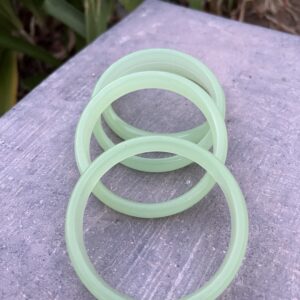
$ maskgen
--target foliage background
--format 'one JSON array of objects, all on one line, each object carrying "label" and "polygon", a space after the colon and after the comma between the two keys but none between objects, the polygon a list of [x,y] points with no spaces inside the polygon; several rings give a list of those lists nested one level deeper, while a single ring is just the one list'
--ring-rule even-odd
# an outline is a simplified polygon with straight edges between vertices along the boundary
[{"label": "foliage background", "polygon": [[[15,0],[0,0],[0,115],[5,112],[56,68],[103,32],[116,23],[139,5],[144,0]],[[287,32],[293,34],[300,34],[300,0],[171,0],[170,2],[234,19],[244,21]]]}]

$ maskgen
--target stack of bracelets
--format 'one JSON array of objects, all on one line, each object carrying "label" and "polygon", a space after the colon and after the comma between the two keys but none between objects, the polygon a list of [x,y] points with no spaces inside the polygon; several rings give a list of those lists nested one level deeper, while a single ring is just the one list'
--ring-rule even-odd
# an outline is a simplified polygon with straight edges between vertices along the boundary
[{"label": "stack of bracelets", "polygon": [[[91,193],[106,205],[121,213],[140,218],[160,218],[179,213],[193,206],[206,196],[216,183],[220,186],[227,200],[231,218],[231,235],[228,250],[223,262],[215,274],[199,289],[182,299],[196,300],[203,299],[215,299],[226,289],[234,278],[240,267],[246,251],[248,236],[248,215],[244,198],[236,180],[224,164],[227,156],[227,133],[224,121],[225,111],[225,98],[222,88],[213,73],[203,63],[188,55],[171,49],[148,49],[129,54],[116,62],[105,71],[95,86],[91,99],[80,117],[75,136],[75,153],[77,165],[81,175],[70,197],[65,222],[65,234],[68,253],[73,266],[79,278],[86,287],[98,300],[118,300],[131,299],[115,290],[104,281],[97,272],[88,257],[83,238],[83,218],[88,199]],[[143,89],[161,89],[176,93],[189,100],[200,109],[207,121],[200,126],[189,130],[168,134],[154,133],[139,129],[127,123],[118,116],[111,106],[114,101],[126,94]],[[205,169],[206,173],[194,187],[184,194],[174,199],[157,203],[139,203],[120,197],[107,188],[99,179],[116,164],[120,163],[132,169],[147,172],[167,172],[182,168],[194,162]],[[101,115],[112,130],[125,141],[115,145],[107,135],[101,124]],[[89,149],[92,133],[104,152],[92,162]],[[176,155],[163,158],[146,158],[138,155],[147,152],[164,152]],[[209,152],[210,147],[213,151]]]}]

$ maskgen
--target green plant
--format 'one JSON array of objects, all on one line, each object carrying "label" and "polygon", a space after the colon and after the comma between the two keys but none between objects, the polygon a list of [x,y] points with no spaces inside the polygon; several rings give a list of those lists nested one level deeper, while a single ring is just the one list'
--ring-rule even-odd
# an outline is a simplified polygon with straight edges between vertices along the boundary
[{"label": "green plant", "polygon": [[[19,88],[27,90],[32,88],[44,78],[44,77],[73,53],[105,31],[110,24],[116,22],[118,18],[118,14],[117,10],[121,7],[127,12],[129,12],[137,7],[143,0],[19,0],[0,0],[0,7],[0,85],[1,89],[0,100],[0,115],[12,106],[17,101],[18,77],[18,67],[17,63],[18,57],[22,67],[22,57],[29,57],[40,62],[37,67],[39,72],[26,77],[22,76],[19,81]],[[65,25],[64,35],[71,35],[75,41],[73,46],[63,45],[68,49],[59,54],[46,50],[39,46],[35,32],[35,26],[46,35],[48,34],[47,29],[49,17]],[[221,6],[226,2],[229,10],[233,6],[234,0],[187,0],[183,1],[179,1],[193,8],[204,10],[207,5],[211,5],[211,11],[215,8],[218,12]],[[25,29],[24,22],[18,16],[25,10],[30,13],[30,19]],[[44,71],[40,73],[40,68]],[[28,31],[28,27],[33,27],[29,30]],[[54,32],[55,28],[50,29]]]},{"label": "green plant", "polygon": [[[59,65],[59,61],[46,51],[34,44],[29,34],[25,30],[22,23],[18,17],[10,0],[2,0],[0,3],[0,92],[0,115],[10,108],[15,103],[17,99],[18,76],[17,57],[17,53],[21,52],[34,58],[43,61],[48,64],[55,66]],[[22,4],[32,10],[36,15],[37,11],[33,1],[23,0]]]},{"label": "green plant", "polygon": [[6,111],[12,106],[13,106],[16,100],[16,95],[18,80],[17,63],[16,54],[14,51],[1,49],[0,52],[0,92],[1,90],[0,99],[1,103],[0,108],[0,115]]},{"label": "green plant", "polygon": [[[106,30],[116,9],[116,5],[122,5],[125,10],[129,11],[135,8],[142,0],[72,0],[0,0],[0,115],[9,109],[17,100],[18,88],[27,90],[32,88],[42,80],[48,73],[61,64],[64,60],[83,46],[93,40],[100,34]],[[54,53],[39,46],[39,37],[37,32],[41,32],[45,35],[53,34],[56,25],[61,27],[61,23],[65,25],[62,35],[65,44],[63,46],[66,50]],[[19,78],[21,68],[26,57],[30,57],[37,71],[32,75]],[[30,15],[28,22],[28,17],[24,20],[19,16],[23,14]],[[54,28],[48,29],[49,22]],[[68,42],[66,36],[70,36]]]}]

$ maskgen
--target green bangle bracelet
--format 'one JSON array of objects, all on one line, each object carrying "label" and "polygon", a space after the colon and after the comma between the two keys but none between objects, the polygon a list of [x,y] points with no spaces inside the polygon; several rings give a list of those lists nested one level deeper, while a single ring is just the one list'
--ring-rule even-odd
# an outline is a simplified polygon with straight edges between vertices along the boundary
[{"label": "green bangle bracelet", "polygon": [[[65,230],[67,249],[73,266],[81,281],[96,298],[102,300],[118,300],[131,299],[112,288],[98,275],[88,256],[84,245],[83,232],[83,223],[84,211],[90,194],[101,177],[111,168],[118,163],[132,156],[147,152],[158,151],[172,153],[182,156],[191,161],[193,161],[202,167],[207,171],[214,181],[218,183],[226,198],[231,216],[231,236],[228,251],[223,262],[218,270],[208,282],[201,288],[195,292],[183,298],[187,300],[214,299],[220,295],[228,286],[231,282],[236,274],[241,264],[245,254],[248,236],[248,218],[246,206],[242,193],[236,181],[228,169],[210,152],[186,140],[165,136],[149,136],[147,137],[140,137],[123,142],[105,152],[96,159],[82,175],[76,185],[72,193],[69,203],[66,217]],[[119,203],[106,203],[115,209],[131,215],[136,215],[131,211],[129,212],[123,201]]]},{"label": "green bangle bracelet", "polygon": [[[121,77],[132,73],[146,71],[160,71],[169,72],[189,79],[205,89],[215,102],[223,118],[225,114],[225,100],[224,93],[218,81],[213,73],[202,63],[198,60],[186,54],[174,50],[166,49],[147,49],[132,53],[122,58],[109,67],[102,75],[95,87],[92,95],[92,99],[104,86]],[[124,139],[128,139],[140,136],[159,134],[142,130],[134,127],[124,121],[116,114],[111,106],[103,113],[104,119],[112,130],[120,137]],[[141,171],[152,172],[161,172],[175,170],[190,164],[187,161],[177,157],[170,157],[158,160],[152,159],[141,158],[138,167],[128,166]],[[169,134],[167,135],[186,139],[198,143],[202,147],[206,149],[210,149],[212,145],[212,141],[208,125],[205,123],[200,126],[189,130]],[[103,137],[101,123],[97,123],[94,129],[94,133],[97,140],[100,145],[104,145],[105,149],[109,148],[107,141]],[[184,161],[179,164],[178,160]]]},{"label": "green bangle bracelet", "polygon": [[[208,122],[211,131],[213,142],[213,154],[223,163],[225,162],[227,153],[227,133],[223,118],[211,98],[197,85],[189,80],[174,74],[163,72],[149,71],[147,72],[133,73],[118,79],[103,88],[100,92],[96,94],[94,100],[89,102],[82,114],[77,127],[75,138],[75,153],[77,165],[81,174],[88,168],[91,163],[89,148],[92,131],[97,121],[101,115],[111,103],[120,97],[128,93],[146,88],[159,88],[175,92],[185,97],[191,101],[201,110]],[[147,218],[154,218],[167,216],[178,213],[192,206],[199,201],[211,190],[215,183],[211,176],[206,173],[196,186],[183,195],[169,201],[157,203],[145,203],[143,204],[124,199],[114,193],[107,188],[100,181],[96,186],[92,193],[104,203],[120,212],[128,214],[133,216]],[[125,160],[123,164],[132,168],[139,169],[145,159],[141,157],[135,156]],[[101,145],[105,150],[114,146],[101,128]],[[187,159],[174,156],[176,167],[180,166],[191,162]],[[150,171],[157,171],[156,167],[152,169],[150,168],[153,160],[161,161],[163,159],[146,159],[149,163]],[[162,170],[166,170],[166,165],[162,164]],[[126,206],[126,210],[121,209]],[[106,144],[102,143],[106,140]]]},{"label": "green bangle bracelet", "polygon": [[[148,78],[149,84],[142,86],[138,86],[143,83],[135,84],[135,90],[127,90],[127,93],[139,90],[143,88],[162,88],[179,94],[189,99],[191,94],[196,98],[195,93],[198,94],[197,98],[205,97],[206,102],[214,103],[203,89],[191,81],[180,76],[173,74],[164,72],[149,71],[147,72],[142,72],[130,74],[122,78],[127,78],[136,74],[135,79],[137,81],[139,77],[146,73],[150,75]],[[133,169],[150,172],[159,172],[172,171],[186,166],[191,163],[183,158],[174,156],[165,158],[154,159],[139,157],[133,157],[122,163]],[[106,150],[114,145],[106,135],[102,127],[100,126],[97,131],[98,141],[101,147]],[[153,77],[160,73],[164,73],[166,78],[168,73],[169,77],[176,76],[176,81],[171,84],[167,82],[160,82]],[[202,139],[199,143],[200,146],[206,148],[211,148],[210,138],[206,139]],[[178,90],[177,85],[183,85],[180,81],[184,81],[185,88],[181,88],[179,93]],[[95,102],[100,91],[99,93],[95,95],[91,103]],[[217,112],[219,118],[220,114],[217,109],[213,109]],[[151,84],[153,80],[157,84]],[[170,79],[163,78],[161,80],[168,80]],[[208,138],[210,135],[210,131],[207,136]],[[99,99],[97,104],[100,105]],[[119,96],[125,95],[123,93]],[[126,89],[125,85],[123,89]],[[164,86],[168,86],[165,89]],[[103,105],[102,100],[101,103]]]}]

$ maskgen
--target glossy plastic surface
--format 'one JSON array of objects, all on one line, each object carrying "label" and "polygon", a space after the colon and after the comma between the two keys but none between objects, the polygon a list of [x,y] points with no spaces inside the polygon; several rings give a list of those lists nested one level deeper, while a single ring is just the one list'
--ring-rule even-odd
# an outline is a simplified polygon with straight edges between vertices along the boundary
[{"label": "glossy plastic surface", "polygon": [[[104,300],[119,300],[130,299],[118,292],[108,285],[97,273],[88,256],[84,245],[83,232],[83,221],[84,211],[90,194],[101,177],[111,168],[118,163],[140,153],[157,151],[174,153],[198,164],[208,172],[213,182],[216,181],[222,190],[227,200],[231,218],[231,236],[228,251],[223,262],[218,270],[210,280],[202,287],[194,293],[183,298],[187,300],[196,300],[203,299],[207,300],[217,298],[228,286],[236,274],[242,262],[246,248],[248,236],[248,217],[245,202],[241,191],[236,181],[228,169],[210,152],[186,140],[164,136],[149,136],[136,138],[120,143],[102,154],[91,164],[81,176],[74,189],[68,205],[65,228],[67,248],[73,266],[77,274],[83,283],[87,288],[97,299]],[[103,199],[104,203],[114,209],[129,215],[135,215],[139,214],[138,207],[135,209],[127,205],[126,201],[113,202]],[[138,203],[139,207],[143,207],[147,210],[146,204]],[[183,204],[177,203],[178,207]],[[178,211],[183,210],[179,207]]]},{"label": "glossy plastic surface", "polygon": [[[147,88],[159,88],[175,92],[185,97],[193,102],[202,112],[206,118],[209,125],[213,141],[213,154],[223,163],[225,162],[227,153],[227,133],[223,118],[216,106],[206,92],[193,82],[180,76],[165,72],[149,71],[147,72],[133,73],[116,80],[108,85],[99,92],[92,101],[89,102],[82,114],[77,127],[75,139],[75,151],[76,161],[81,174],[88,168],[91,163],[89,148],[93,128],[101,115],[111,103],[120,97],[130,92]],[[100,182],[94,187],[93,194],[105,203],[109,203],[117,210],[124,213],[116,203],[125,203],[128,208],[127,213],[133,216],[147,218],[155,218],[175,214],[180,212],[190,207],[199,201],[211,190],[215,183],[211,176],[205,174],[198,183],[193,188],[183,195],[169,201],[164,202],[164,198],[160,203],[154,203],[142,204],[124,199],[112,192]],[[134,156],[123,161],[123,164],[132,168],[140,170],[146,161],[151,172],[163,172],[168,167],[164,163],[172,158],[174,169],[189,164],[191,160],[177,156],[170,157],[166,159],[150,159]],[[108,138],[103,129],[99,131],[101,138],[101,146],[106,150],[114,146],[111,140]],[[154,165],[152,162],[157,160],[160,164]],[[202,140],[197,147],[202,146]]]},{"label": "glossy plastic surface", "polygon": [[[115,80],[123,76],[137,72],[150,71],[158,71],[169,72],[183,77],[192,81],[204,89],[210,96],[217,106],[223,118],[225,114],[225,100],[224,93],[215,75],[203,63],[189,55],[170,49],[147,49],[135,52],[123,57],[110,66],[101,76],[94,89],[92,99],[105,86]],[[160,134],[139,129],[127,123],[118,116],[111,106],[103,113],[104,118],[112,130],[120,137],[126,140],[132,138],[140,136],[155,135]],[[210,149],[212,145],[212,141],[207,122],[192,129],[167,135],[182,138],[198,143],[206,149]],[[171,157],[158,160],[147,159],[141,158],[138,170],[149,172],[160,172],[174,170],[187,165],[189,163],[181,164],[177,164],[180,159]],[[107,143],[103,139],[101,123],[97,122],[94,129],[95,137],[100,145]],[[130,168],[136,169],[135,165],[129,165]]]}]

